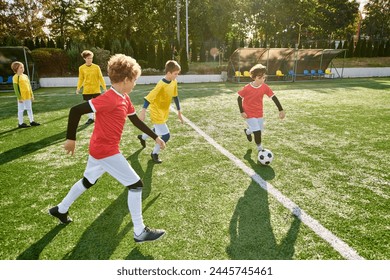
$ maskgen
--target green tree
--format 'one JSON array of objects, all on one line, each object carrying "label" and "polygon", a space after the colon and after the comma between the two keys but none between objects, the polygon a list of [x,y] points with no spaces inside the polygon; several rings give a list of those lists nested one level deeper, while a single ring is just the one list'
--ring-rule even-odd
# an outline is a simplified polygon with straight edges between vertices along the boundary
[{"label": "green tree", "polygon": [[188,59],[186,49],[184,46],[180,51],[180,60],[181,72],[182,74],[186,74],[189,70]]},{"label": "green tree", "polygon": [[155,45],[153,41],[151,41],[150,43],[149,41],[147,52],[148,56],[147,54],[148,67],[151,68],[156,68],[156,52]]},{"label": "green tree", "polygon": [[51,23],[49,26],[50,31],[52,36],[59,37],[63,38],[65,40],[72,36],[72,37],[82,39],[80,36],[75,36],[76,34],[80,34],[79,30],[84,24],[82,16],[84,13],[88,12],[87,6],[85,0],[46,0],[47,2],[46,9],[48,9],[45,14],[46,18],[50,19]]},{"label": "green tree", "polygon": [[118,40],[120,39],[114,39],[112,42],[110,50],[113,55],[115,54],[122,53],[122,46],[120,41]]},{"label": "green tree", "polygon": [[163,70],[165,65],[164,57],[164,53],[163,46],[161,41],[158,41],[157,49],[156,60],[156,69]]},{"label": "green tree", "polygon": [[364,7],[365,18],[362,23],[362,28],[363,32],[375,40],[379,40],[390,37],[390,1],[382,0],[369,0],[367,4]]}]

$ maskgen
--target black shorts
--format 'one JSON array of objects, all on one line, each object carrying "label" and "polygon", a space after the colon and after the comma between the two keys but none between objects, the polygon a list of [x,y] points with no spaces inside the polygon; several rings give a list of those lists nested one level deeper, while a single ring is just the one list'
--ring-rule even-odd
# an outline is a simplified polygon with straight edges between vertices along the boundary
[{"label": "black shorts", "polygon": [[94,98],[99,96],[101,94],[99,93],[95,94],[83,94],[83,100],[87,101]]}]

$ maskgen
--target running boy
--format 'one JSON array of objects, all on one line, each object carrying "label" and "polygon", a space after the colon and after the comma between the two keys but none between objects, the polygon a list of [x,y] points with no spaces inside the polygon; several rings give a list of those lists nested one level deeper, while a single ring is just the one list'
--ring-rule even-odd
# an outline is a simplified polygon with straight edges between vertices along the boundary
[{"label": "running boy", "polygon": [[[170,132],[166,123],[169,115],[169,108],[173,98],[177,108],[179,120],[183,123],[183,120],[180,109],[180,104],[178,94],[177,81],[176,79],[181,69],[180,65],[175,60],[168,60],[165,65],[165,76],[159,81],[155,87],[144,99],[144,105],[139,117],[143,121],[145,120],[146,110],[150,105],[150,113],[151,121],[153,125],[153,129],[157,135],[161,136],[162,139],[166,144],[170,138]],[[160,146],[156,144],[151,154],[152,160],[156,163],[162,163],[162,159],[159,159]],[[147,134],[143,133],[142,135],[137,135],[140,142],[143,147],[146,147]]]},{"label": "running boy", "polygon": [[[100,95],[102,87],[105,92],[106,90],[106,86],[101,70],[99,66],[93,63],[93,58],[94,54],[88,50],[84,50],[81,54],[86,63],[79,67],[79,74],[77,87],[76,94],[79,94],[81,87],[83,87],[83,100],[87,101]],[[87,120],[86,125],[94,123],[94,114],[90,113]]]},{"label": "running boy", "polygon": [[[15,74],[13,77],[13,85],[14,91],[17,97],[18,103],[18,128],[26,128],[32,126],[39,126],[40,124],[34,121],[34,118],[32,108],[32,101],[34,101],[34,96],[28,76],[24,74],[24,64],[18,61],[14,61],[11,65],[11,68]],[[30,123],[28,126],[23,120],[24,110],[28,111],[27,112]]]},{"label": "running boy", "polygon": [[127,116],[135,126],[155,140],[157,145],[164,149],[166,144],[139,119],[131,102],[129,95],[141,73],[140,65],[132,58],[122,54],[118,54],[111,57],[108,63],[108,75],[113,86],[102,95],[87,102],[72,107],[69,114],[67,133],[67,139],[64,146],[65,150],[73,155],[75,150],[77,128],[81,115],[93,112],[96,113],[96,121],[90,142],[89,151],[89,156],[83,178],[76,182],[62,201],[56,206],[48,210],[51,215],[59,219],[61,223],[68,223],[72,221],[68,214],[68,210],[72,204],[81,194],[94,185],[99,178],[106,172],[116,179],[124,186],[128,188],[128,206],[134,227],[134,239],[137,243],[156,240],[165,234],[164,230],[151,229],[144,225],[142,213],[142,190],[143,184],[140,178],[119,150],[119,145]]},{"label": "running boy", "polygon": [[254,134],[254,138],[258,151],[262,151],[261,140],[261,132],[263,129],[263,96],[266,95],[273,100],[279,111],[279,118],[282,119],[285,117],[285,113],[278,99],[270,88],[265,82],[266,77],[266,67],[261,64],[257,64],[250,69],[250,76],[253,81],[245,86],[238,93],[238,104],[241,115],[247,121],[248,129],[243,129],[248,140],[248,141],[252,141],[252,133]]}]

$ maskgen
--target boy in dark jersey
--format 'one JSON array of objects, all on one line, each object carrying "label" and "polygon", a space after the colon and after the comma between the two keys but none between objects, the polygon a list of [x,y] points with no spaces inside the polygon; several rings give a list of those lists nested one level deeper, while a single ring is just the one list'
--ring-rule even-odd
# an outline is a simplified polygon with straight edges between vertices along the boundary
[{"label": "boy in dark jersey", "polygon": [[139,129],[151,137],[164,150],[165,142],[143,123],[137,116],[129,95],[136,83],[137,78],[141,75],[141,69],[139,65],[133,58],[120,54],[111,57],[108,63],[108,75],[111,81],[112,87],[103,94],[84,103],[72,107],[69,114],[67,133],[67,139],[64,146],[65,150],[73,155],[75,150],[77,126],[82,115],[94,112],[96,116],[94,129],[90,141],[88,162],[82,179],[75,183],[63,200],[56,206],[49,210],[50,214],[59,219],[61,223],[68,223],[72,221],[68,215],[68,210],[71,205],[81,194],[94,185],[99,178],[106,172],[116,179],[123,185],[128,188],[128,206],[134,227],[134,240],[138,243],[157,240],[165,234],[164,230],[152,229],[144,225],[142,214],[142,190],[143,184],[140,178],[119,150],[119,144],[127,117]]},{"label": "boy in dark jersey", "polygon": [[261,64],[257,64],[250,69],[250,76],[253,81],[242,88],[238,93],[238,104],[241,115],[246,121],[249,129],[243,129],[248,141],[252,141],[252,133],[254,134],[254,138],[258,151],[262,151],[261,140],[261,135],[263,128],[263,97],[266,95],[273,100],[279,111],[279,118],[284,120],[285,113],[277,97],[265,82],[266,76],[266,67]]}]

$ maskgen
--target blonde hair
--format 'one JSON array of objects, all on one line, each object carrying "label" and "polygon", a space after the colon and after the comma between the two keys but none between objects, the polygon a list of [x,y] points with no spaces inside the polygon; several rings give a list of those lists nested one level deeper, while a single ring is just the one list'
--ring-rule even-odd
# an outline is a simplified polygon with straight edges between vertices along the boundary
[{"label": "blonde hair", "polygon": [[255,78],[259,76],[261,77],[265,75],[267,71],[266,66],[265,66],[261,64],[257,64],[251,68],[249,72],[252,79],[257,79]]},{"label": "blonde hair", "polygon": [[23,65],[24,64],[18,61],[14,61],[13,63],[12,61],[11,68],[12,69],[15,74],[21,65],[22,67]]},{"label": "blonde hair", "polygon": [[175,71],[179,71],[181,70],[181,66],[179,65],[177,61],[173,60],[168,60],[165,65],[165,73],[171,72],[169,73],[171,73]]},{"label": "blonde hair", "polygon": [[90,56],[92,56],[93,58],[94,55],[92,51],[88,50],[84,50],[81,54],[81,55],[84,59]]},{"label": "blonde hair", "polygon": [[109,59],[107,68],[107,72],[110,79],[112,83],[118,83],[124,81],[126,77],[132,81],[137,79],[141,74],[141,68],[135,59],[129,56],[122,54],[115,54]]}]

